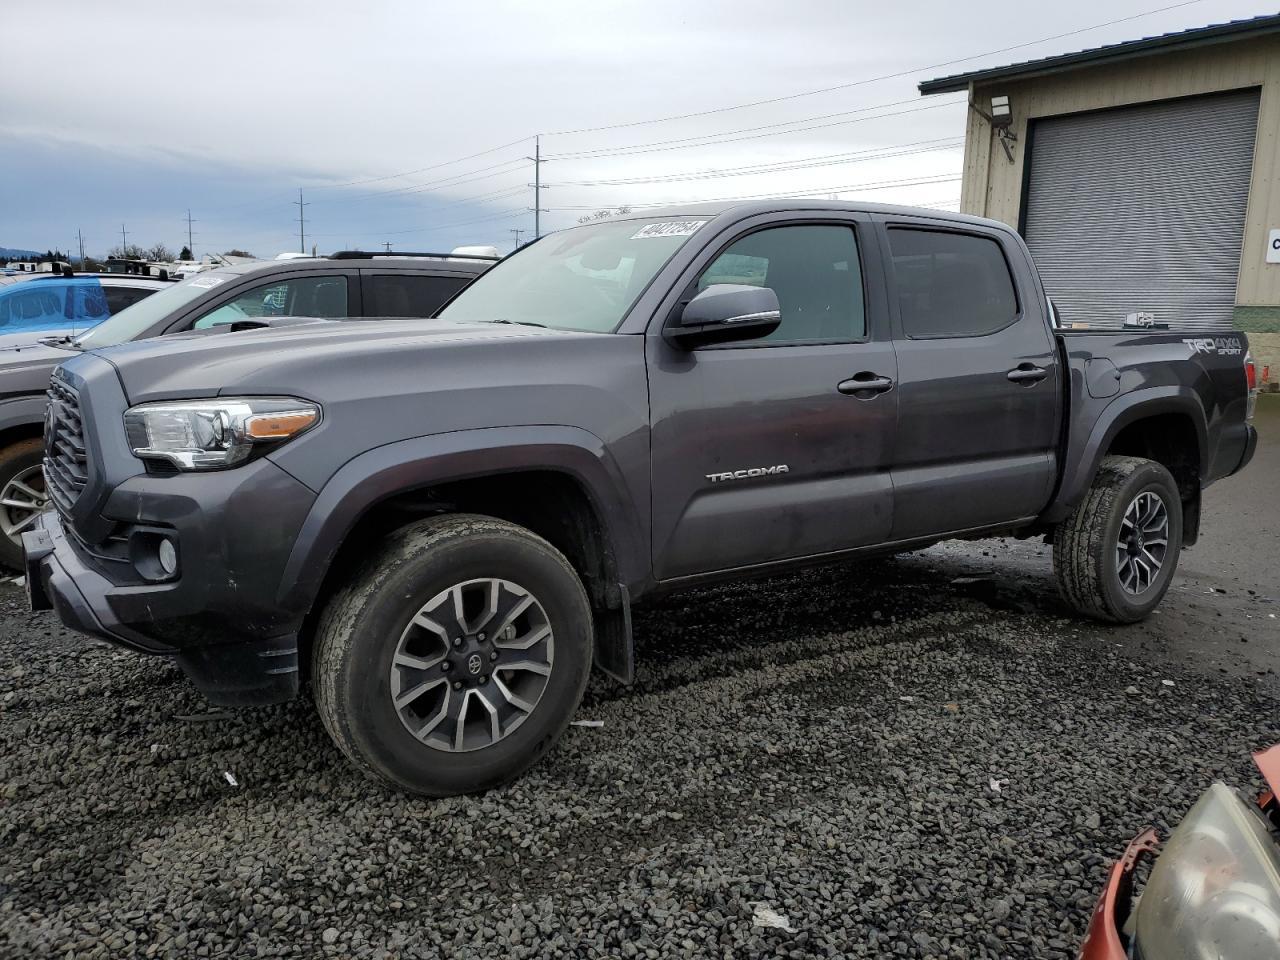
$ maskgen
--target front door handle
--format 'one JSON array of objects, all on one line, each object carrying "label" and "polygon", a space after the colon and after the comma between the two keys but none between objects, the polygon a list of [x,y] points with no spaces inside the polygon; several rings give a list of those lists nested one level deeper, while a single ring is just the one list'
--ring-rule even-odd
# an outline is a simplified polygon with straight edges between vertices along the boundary
[{"label": "front door handle", "polygon": [[1007,372],[1006,376],[1009,381],[1020,384],[1031,385],[1045,379],[1048,375],[1048,371],[1033,364],[1024,362],[1017,367]]},{"label": "front door handle", "polygon": [[889,391],[893,388],[895,381],[891,378],[864,371],[857,374],[853,377],[838,383],[837,390],[842,394],[855,396],[860,399],[870,399],[876,395]]}]

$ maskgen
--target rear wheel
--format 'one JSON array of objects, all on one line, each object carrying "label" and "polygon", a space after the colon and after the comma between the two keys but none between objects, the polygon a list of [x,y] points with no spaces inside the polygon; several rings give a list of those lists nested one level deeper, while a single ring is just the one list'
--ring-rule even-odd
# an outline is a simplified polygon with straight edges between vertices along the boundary
[{"label": "rear wheel", "polygon": [[363,771],[394,786],[433,796],[474,792],[509,782],[542,757],[565,729],[582,696],[591,664],[592,615],[580,579],[561,553],[528,530],[494,519],[470,514],[431,518],[395,532],[325,609],[317,634],[312,676],[317,707],[327,730],[344,753]]},{"label": "rear wheel", "polygon": [[1063,598],[1079,612],[1097,619],[1113,622],[1133,622],[1145,618],[1161,601],[1172,579],[1180,553],[1182,529],[1182,505],[1177,485],[1169,471],[1160,463],[1135,457],[1109,456],[1104,459],[1086,496],[1056,531],[1053,555],[1054,568]]},{"label": "rear wheel", "polygon": [[0,452],[0,565],[13,569],[21,569],[23,560],[22,533],[33,528],[39,515],[48,505],[42,466],[43,442],[39,437],[14,443]]}]

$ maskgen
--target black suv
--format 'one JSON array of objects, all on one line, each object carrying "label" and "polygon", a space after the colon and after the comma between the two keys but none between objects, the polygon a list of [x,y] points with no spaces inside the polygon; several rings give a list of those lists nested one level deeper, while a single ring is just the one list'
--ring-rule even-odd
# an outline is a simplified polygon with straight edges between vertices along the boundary
[{"label": "black suv", "polygon": [[380,254],[346,251],[328,257],[256,262],[203,272],[135,303],[80,336],[59,336],[0,350],[0,565],[16,568],[22,564],[21,535],[48,504],[41,467],[43,426],[49,377],[53,368],[77,352],[183,331],[227,326],[231,329],[269,325],[279,317],[429,317],[497,258],[443,254]]}]

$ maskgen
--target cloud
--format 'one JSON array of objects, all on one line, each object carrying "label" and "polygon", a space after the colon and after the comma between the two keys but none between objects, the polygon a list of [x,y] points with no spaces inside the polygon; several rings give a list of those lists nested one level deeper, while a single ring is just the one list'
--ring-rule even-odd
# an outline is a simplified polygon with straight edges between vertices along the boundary
[{"label": "cloud", "polygon": [[[917,102],[914,81],[953,70],[941,69],[778,103],[660,123],[635,123],[911,70],[1126,15],[1100,0],[1084,0],[1064,8],[1006,2],[878,4],[852,0],[724,0],[692,3],[673,0],[566,0],[455,5],[403,2],[225,0],[214,6],[132,3],[126,17],[117,5],[81,0],[60,6],[55,30],[31,17],[7,26],[31,30],[29,42],[6,44],[1,163],[21,178],[0,177],[0,244],[63,247],[87,223],[98,236],[119,220],[136,223],[140,241],[184,242],[179,222],[190,206],[209,239],[274,252],[296,236],[297,188],[304,187],[319,247],[402,239],[409,245],[510,240],[509,228],[531,226],[529,141],[407,176],[389,176],[476,154],[535,133],[634,123],[617,129],[544,136],[547,224],[560,227],[593,206],[843,188],[840,195],[909,202],[953,202],[960,190],[936,178],[959,172],[961,153],[955,145],[876,159],[874,152],[963,136],[964,105]],[[994,63],[1036,56],[1258,12],[1257,3],[1218,0],[992,59]],[[862,151],[825,167],[806,161]],[[855,114],[850,112],[901,101],[912,103]]]}]

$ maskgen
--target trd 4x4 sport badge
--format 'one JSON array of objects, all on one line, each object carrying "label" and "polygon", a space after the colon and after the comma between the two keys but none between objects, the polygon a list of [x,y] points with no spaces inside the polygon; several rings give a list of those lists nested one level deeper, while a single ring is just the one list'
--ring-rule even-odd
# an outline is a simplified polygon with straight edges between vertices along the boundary
[{"label": "trd 4x4 sport badge", "polygon": [[790,468],[786,464],[774,465],[775,466],[750,468],[724,472],[712,473],[705,475],[708,480],[714,483],[788,473]]},{"label": "trd 4x4 sport badge", "polygon": [[1193,353],[1216,354],[1231,356],[1238,355],[1242,352],[1242,346],[1240,340],[1235,337],[1218,337],[1214,338],[1184,338],[1183,342],[1191,348]]}]

